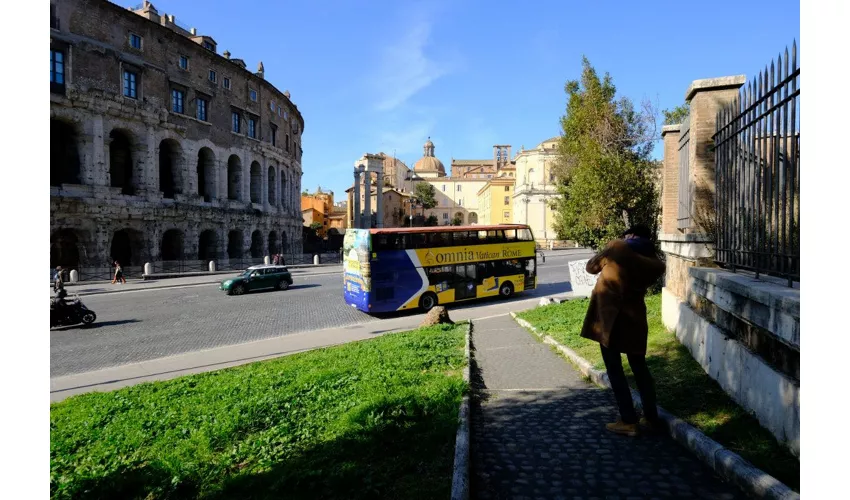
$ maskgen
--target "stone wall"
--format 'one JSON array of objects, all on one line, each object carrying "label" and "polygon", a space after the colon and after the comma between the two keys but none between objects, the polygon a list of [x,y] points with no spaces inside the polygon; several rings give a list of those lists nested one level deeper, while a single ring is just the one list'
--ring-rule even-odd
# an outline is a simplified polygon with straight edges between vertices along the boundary
[{"label": "stone wall", "polygon": [[[757,279],[719,269],[714,266],[715,249],[711,224],[714,214],[715,182],[713,136],[715,131],[717,111],[736,96],[745,77],[738,76],[693,81],[685,96],[690,103],[688,158],[688,177],[680,177],[678,144],[679,126],[666,126],[663,132],[665,142],[663,168],[664,196],[662,202],[662,224],[661,247],[667,258],[667,272],[662,297],[662,319],[705,371],[741,406],[754,414],[761,424],[799,457],[799,388],[800,368],[799,287],[789,288],[768,278]],[[679,185],[687,181],[694,196],[690,227],[678,228]]]},{"label": "stone wall", "polygon": [[678,304],[678,323],[676,335],[706,372],[740,405],[753,413],[760,423],[797,456],[800,452],[800,335],[799,290],[721,270],[695,267],[689,270],[690,278],[687,300]]},{"label": "stone wall", "polygon": [[[126,265],[139,265],[140,261],[162,259],[164,252],[179,259],[226,259],[240,252],[246,256],[284,251],[301,252],[300,190],[302,177],[300,136],[304,128],[303,118],[289,97],[264,79],[262,67],[255,74],[165,25],[103,0],[65,0],[56,2],[57,29],[51,29],[51,50],[62,54],[62,85],[51,85],[51,265],[99,267],[120,256]],[[125,95],[124,71],[135,74],[135,96]],[[177,113],[172,107],[171,91],[183,91],[183,111]],[[142,37],[141,50],[130,46],[130,33]],[[252,118],[256,125],[254,137],[247,135],[247,119]],[[240,118],[240,133],[233,132],[233,112]],[[206,117],[198,113],[201,100],[207,103]],[[180,68],[180,57],[188,58],[188,68]]]}]

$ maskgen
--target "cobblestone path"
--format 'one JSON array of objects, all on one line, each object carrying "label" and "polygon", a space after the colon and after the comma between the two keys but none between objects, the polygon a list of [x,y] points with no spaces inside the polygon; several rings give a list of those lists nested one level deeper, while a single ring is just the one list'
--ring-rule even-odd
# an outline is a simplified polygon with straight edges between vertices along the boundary
[{"label": "cobblestone path", "polygon": [[617,414],[613,394],[586,381],[577,370],[515,323],[509,315],[476,321],[472,336],[477,368],[472,375],[476,393],[472,416],[472,440],[471,497],[483,499],[607,499],[682,498],[727,499],[746,498],[734,486],[724,483],[688,451],[667,437],[627,437],[614,435],[605,430],[604,424],[616,420]]}]

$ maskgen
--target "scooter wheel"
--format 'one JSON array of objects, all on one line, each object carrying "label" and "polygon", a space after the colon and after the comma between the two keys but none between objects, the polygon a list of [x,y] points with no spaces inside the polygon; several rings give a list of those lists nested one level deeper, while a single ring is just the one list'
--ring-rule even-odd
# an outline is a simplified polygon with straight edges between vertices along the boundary
[{"label": "scooter wheel", "polygon": [[96,314],[93,312],[86,312],[82,317],[82,323],[86,325],[89,325],[93,323],[96,319]]}]

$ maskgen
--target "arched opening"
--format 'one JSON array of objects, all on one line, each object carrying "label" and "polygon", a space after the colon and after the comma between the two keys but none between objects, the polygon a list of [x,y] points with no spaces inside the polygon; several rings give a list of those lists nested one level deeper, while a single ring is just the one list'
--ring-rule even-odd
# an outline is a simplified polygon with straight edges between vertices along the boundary
[{"label": "arched opening", "polygon": [[117,261],[124,266],[138,266],[143,265],[144,255],[144,238],[140,231],[129,229],[123,229],[117,231],[113,234],[110,251],[111,261]]},{"label": "arched opening", "polygon": [[469,224],[477,224],[478,222],[478,216],[476,212],[471,212],[469,215]]},{"label": "arched opening", "polygon": [[58,186],[62,184],[80,184],[80,162],[78,146],[78,135],[74,126],[61,120],[51,119],[50,124],[50,186]]},{"label": "arched opening", "polygon": [[243,232],[240,230],[231,230],[228,235],[228,246],[227,248],[228,258],[233,259],[240,259],[243,255]]},{"label": "arched opening", "polygon": [[277,235],[276,231],[271,231],[268,236],[268,245],[269,255],[272,255],[280,253],[278,243]]},{"label": "arched opening", "polygon": [[280,249],[281,253],[286,253],[288,249],[288,245],[286,232],[282,230],[281,234],[281,238]]},{"label": "arched opening", "polygon": [[280,179],[280,190],[281,206],[287,209],[288,205],[287,192],[286,186],[287,188],[286,176],[284,172],[281,172]]},{"label": "arched opening", "polygon": [[460,226],[464,224],[464,216],[463,212],[457,212],[454,216],[454,220],[451,222],[455,223],[458,222]]},{"label": "arched opening", "polygon": [[164,233],[162,240],[161,251],[161,260],[166,261],[170,261],[183,260],[183,234],[180,230],[174,229],[170,229]]},{"label": "arched opening", "polygon": [[263,237],[261,231],[256,230],[252,233],[251,250],[250,248],[252,258],[259,258],[263,257],[263,248],[264,250]]},{"label": "arched opening", "polygon": [[109,136],[110,140],[109,147],[110,175],[110,185],[113,187],[120,187],[123,194],[130,195],[134,194],[133,163],[131,143],[129,135],[125,132],[121,130],[113,130]]},{"label": "arched opening", "polygon": [[216,260],[218,256],[218,241],[216,232],[213,230],[204,230],[199,234],[198,257],[199,260],[204,261]]},{"label": "arched opening", "polygon": [[80,261],[80,242],[76,232],[71,229],[60,229],[51,234],[50,267],[62,266],[66,268],[71,269],[79,267]]},{"label": "arched opening", "polygon": [[242,184],[242,166],[240,158],[235,155],[231,155],[228,160],[228,200],[241,200]]},{"label": "arched opening", "polygon": [[198,194],[203,197],[205,202],[210,202],[216,197],[215,156],[211,149],[204,147],[199,150],[197,166],[198,186]]},{"label": "arched opening", "polygon": [[275,187],[275,181],[276,183],[275,174],[275,169],[273,166],[269,166],[268,171],[268,198],[270,206],[276,206]]},{"label": "arched opening", "polygon": [[166,139],[160,142],[159,151],[159,189],[165,198],[174,198],[174,194],[182,194],[181,158],[182,156],[179,144],[174,139]]},{"label": "arched opening", "polygon": [[251,203],[261,203],[262,183],[262,172],[260,164],[256,161],[251,164],[250,177],[250,195]]}]

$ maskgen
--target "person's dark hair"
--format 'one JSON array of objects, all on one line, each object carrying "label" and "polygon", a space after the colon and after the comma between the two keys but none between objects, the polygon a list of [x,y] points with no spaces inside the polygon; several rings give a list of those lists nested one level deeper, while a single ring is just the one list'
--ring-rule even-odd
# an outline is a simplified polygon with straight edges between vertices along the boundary
[{"label": "person's dark hair", "polygon": [[652,232],[649,227],[643,224],[636,224],[631,227],[624,232],[622,236],[632,235],[643,238],[648,239],[652,239]]}]

